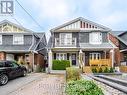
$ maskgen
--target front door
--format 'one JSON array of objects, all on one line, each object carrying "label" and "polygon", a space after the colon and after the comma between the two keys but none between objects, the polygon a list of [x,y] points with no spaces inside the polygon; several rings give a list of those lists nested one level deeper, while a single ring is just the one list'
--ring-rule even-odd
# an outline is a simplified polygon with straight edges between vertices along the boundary
[{"label": "front door", "polygon": [[76,65],[76,54],[72,54],[72,65]]}]

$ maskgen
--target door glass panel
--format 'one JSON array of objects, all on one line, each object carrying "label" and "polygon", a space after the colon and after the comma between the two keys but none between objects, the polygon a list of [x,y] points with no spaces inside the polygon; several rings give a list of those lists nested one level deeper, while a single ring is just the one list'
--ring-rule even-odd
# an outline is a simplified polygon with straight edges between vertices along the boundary
[{"label": "door glass panel", "polygon": [[71,58],[72,60],[72,65],[76,65],[76,54],[72,54]]}]

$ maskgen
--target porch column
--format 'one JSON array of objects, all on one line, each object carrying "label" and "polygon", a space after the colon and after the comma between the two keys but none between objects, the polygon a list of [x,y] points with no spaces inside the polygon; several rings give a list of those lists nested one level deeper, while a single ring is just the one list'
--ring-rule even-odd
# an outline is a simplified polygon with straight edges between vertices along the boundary
[{"label": "porch column", "polygon": [[82,69],[83,65],[82,60],[83,62],[82,58],[83,59],[82,57],[83,53],[81,49],[80,48],[79,57],[79,63]]},{"label": "porch column", "polygon": [[104,57],[106,60],[106,51],[103,52],[105,53]]},{"label": "porch column", "polygon": [[112,67],[114,67],[114,48],[110,51],[111,53],[112,63]]},{"label": "porch column", "polygon": [[29,56],[30,60],[29,58],[30,61],[31,71],[34,71],[35,70],[34,61],[34,53],[32,52],[30,52]]},{"label": "porch column", "polygon": [[52,71],[52,51],[50,50],[49,49],[48,58],[49,56],[48,61],[48,65],[50,66],[48,66],[50,71],[51,69]]}]

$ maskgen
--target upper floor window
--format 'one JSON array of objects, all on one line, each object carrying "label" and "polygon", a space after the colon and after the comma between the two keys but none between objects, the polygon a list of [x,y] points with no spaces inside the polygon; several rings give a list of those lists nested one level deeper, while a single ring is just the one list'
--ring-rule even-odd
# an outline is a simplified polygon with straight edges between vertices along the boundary
[{"label": "upper floor window", "polygon": [[90,40],[90,44],[101,44],[102,42],[102,33],[98,32],[91,32],[93,33],[89,33],[91,34],[89,35],[90,37],[89,42]]},{"label": "upper floor window", "polygon": [[19,45],[24,44],[24,39],[23,35],[13,35],[13,44],[18,44]]},{"label": "upper floor window", "polygon": [[2,35],[0,35],[0,46],[2,43]]},{"label": "upper floor window", "polygon": [[72,45],[72,33],[61,33],[60,36],[60,41],[61,45]]}]

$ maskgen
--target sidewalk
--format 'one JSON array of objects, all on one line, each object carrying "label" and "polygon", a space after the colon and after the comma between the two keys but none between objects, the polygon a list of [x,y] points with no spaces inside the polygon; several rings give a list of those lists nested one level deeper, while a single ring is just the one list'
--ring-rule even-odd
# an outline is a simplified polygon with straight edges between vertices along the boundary
[{"label": "sidewalk", "polygon": [[52,75],[48,74],[50,75],[45,75],[45,77],[43,77],[25,86],[21,88],[16,91],[9,94],[7,95],[64,95],[64,87],[65,79],[64,75]]}]

